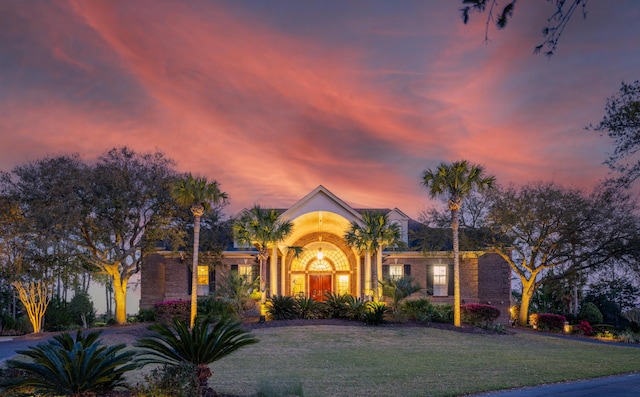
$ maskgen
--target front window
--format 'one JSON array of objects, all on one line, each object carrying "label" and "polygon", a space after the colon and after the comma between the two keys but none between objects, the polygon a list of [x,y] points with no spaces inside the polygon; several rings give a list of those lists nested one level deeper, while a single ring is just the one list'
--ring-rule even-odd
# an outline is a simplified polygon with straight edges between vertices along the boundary
[{"label": "front window", "polygon": [[198,266],[197,283],[197,292],[198,296],[208,295],[209,291],[209,266]]},{"label": "front window", "polygon": [[402,265],[390,265],[389,268],[389,278],[393,280],[397,280],[403,278],[404,274],[404,266]]},{"label": "front window", "polygon": [[254,281],[254,276],[253,267],[254,266],[250,265],[239,264],[238,267],[238,275],[246,280],[246,282],[251,283]]},{"label": "front window", "polygon": [[447,296],[448,283],[447,282],[447,266],[445,265],[439,266],[441,265],[437,265],[433,267],[434,278],[433,279],[433,290],[434,288],[433,295],[436,296]]}]

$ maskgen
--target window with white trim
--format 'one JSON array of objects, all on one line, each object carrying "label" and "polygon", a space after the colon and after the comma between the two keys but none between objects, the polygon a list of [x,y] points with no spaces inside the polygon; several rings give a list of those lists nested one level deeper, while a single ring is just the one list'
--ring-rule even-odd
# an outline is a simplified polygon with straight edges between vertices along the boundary
[{"label": "window with white trim", "polygon": [[197,269],[197,295],[200,296],[208,295],[209,291],[209,267],[205,265],[204,267],[199,265]]},{"label": "window with white trim", "polygon": [[389,265],[389,278],[392,279],[400,279],[404,277],[404,265]]},{"label": "window with white trim", "polygon": [[448,266],[446,265],[433,265],[433,296],[447,296],[448,288],[447,274],[447,270]]}]

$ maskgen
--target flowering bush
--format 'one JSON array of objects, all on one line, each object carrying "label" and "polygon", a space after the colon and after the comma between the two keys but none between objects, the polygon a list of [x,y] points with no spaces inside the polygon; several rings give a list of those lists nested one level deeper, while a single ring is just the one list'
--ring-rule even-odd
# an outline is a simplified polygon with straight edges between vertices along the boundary
[{"label": "flowering bush", "polygon": [[169,324],[173,322],[173,318],[175,317],[187,323],[190,319],[191,302],[179,300],[180,301],[169,301],[159,302],[155,304],[156,314],[156,319],[158,322],[165,323]]},{"label": "flowering bush", "polygon": [[538,313],[534,313],[529,316],[529,322],[534,328],[537,327],[542,329],[551,330],[562,330],[566,321],[565,317],[561,315],[553,314]]},{"label": "flowering bush", "polygon": [[463,322],[469,324],[476,326],[489,326],[500,316],[500,310],[494,306],[485,304],[465,304],[461,306],[461,317]]},{"label": "flowering bush", "polygon": [[581,320],[580,325],[575,326],[574,329],[575,330],[581,333],[586,336],[590,336],[593,332],[593,328],[591,326],[588,321]]}]

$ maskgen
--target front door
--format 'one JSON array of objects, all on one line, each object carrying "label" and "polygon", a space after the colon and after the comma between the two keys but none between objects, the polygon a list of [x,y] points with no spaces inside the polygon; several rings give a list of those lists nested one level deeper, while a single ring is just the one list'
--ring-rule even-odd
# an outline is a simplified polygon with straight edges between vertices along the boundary
[{"label": "front door", "polygon": [[332,284],[331,275],[309,275],[309,289],[311,298],[315,301],[325,301],[325,292],[332,292]]}]

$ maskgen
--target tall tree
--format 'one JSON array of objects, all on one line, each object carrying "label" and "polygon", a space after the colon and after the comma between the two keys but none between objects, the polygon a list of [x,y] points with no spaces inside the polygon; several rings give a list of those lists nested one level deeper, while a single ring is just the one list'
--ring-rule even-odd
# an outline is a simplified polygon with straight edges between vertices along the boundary
[{"label": "tall tree", "polygon": [[637,215],[637,205],[626,195],[607,189],[596,189],[590,196],[579,190],[570,189],[551,183],[536,182],[519,188],[512,187],[495,189],[491,195],[491,204],[488,216],[489,225],[499,239],[494,241],[493,248],[510,266],[522,283],[522,297],[519,316],[520,324],[526,324],[531,299],[538,288],[552,281],[582,275],[587,269],[591,270],[614,261],[637,262],[640,257],[640,221]]},{"label": "tall tree", "polygon": [[212,204],[220,204],[227,200],[227,194],[221,191],[216,180],[209,182],[206,177],[194,177],[191,173],[177,180],[172,190],[172,195],[179,205],[189,207],[194,218],[193,243],[192,281],[191,300],[190,328],[193,328],[197,312],[197,292],[198,270],[198,258],[200,238],[200,224],[201,218],[206,212],[210,210]]},{"label": "tall tree", "polygon": [[[365,288],[370,289],[375,300],[379,300],[380,294],[379,282],[381,274],[378,269],[382,266],[381,255],[383,249],[390,246],[397,247],[402,246],[403,244],[399,225],[390,222],[388,215],[380,211],[364,211],[361,216],[361,222],[353,221],[344,236],[344,238],[347,244],[365,254],[365,268],[371,268],[370,281],[370,285]],[[371,257],[376,257],[376,262],[374,266],[371,266]]]},{"label": "tall tree", "polygon": [[493,187],[495,180],[494,175],[486,176],[483,166],[472,164],[465,160],[461,160],[450,164],[442,163],[434,170],[428,169],[423,171],[421,180],[422,184],[428,191],[431,197],[444,196],[448,198],[448,206],[451,213],[451,223],[453,242],[454,266],[454,326],[461,327],[461,318],[460,307],[461,301],[460,292],[459,235],[459,214],[463,200],[471,194],[474,189],[480,191]]},{"label": "tall tree", "polygon": [[240,244],[254,245],[258,251],[258,257],[260,265],[260,281],[261,303],[264,304],[266,300],[266,262],[269,257],[269,250],[282,241],[293,231],[293,223],[285,219],[280,219],[278,213],[274,210],[262,209],[258,204],[250,209],[243,210],[240,215],[233,223],[233,232],[235,240]]},{"label": "tall tree", "polygon": [[627,187],[640,176],[640,159],[638,155],[640,148],[640,80],[630,84],[622,83],[618,94],[607,99],[605,109],[605,115],[597,126],[590,125],[586,128],[607,135],[614,141],[615,147],[613,154],[605,162],[611,169],[620,173],[616,181],[619,185]]},{"label": "tall tree", "polygon": [[83,201],[81,223],[77,242],[85,251],[87,260],[110,277],[113,283],[115,306],[115,321],[120,324],[126,323],[126,299],[128,280],[140,270],[144,256],[155,248],[155,242],[168,228],[174,203],[170,195],[171,186],[175,176],[173,169],[173,161],[167,158],[161,152],[145,153],[138,153],[126,147],[112,149],[101,156],[92,168]]},{"label": "tall tree", "polygon": [[[586,18],[586,8],[587,0],[547,0],[556,4],[554,9],[547,21],[547,25],[542,29],[543,41],[534,48],[534,53],[539,53],[545,48],[544,54],[550,57],[555,53],[559,41],[569,21],[575,12],[581,7],[583,18]],[[486,13],[485,41],[489,41],[489,29],[492,21],[499,30],[505,28],[513,17],[516,6],[517,0],[506,0],[502,2],[497,0],[462,0],[464,7],[460,10],[462,15],[463,22],[467,24],[472,13]]]}]

